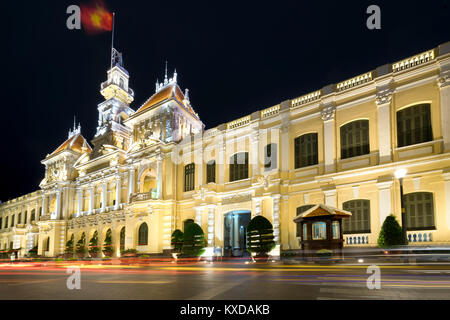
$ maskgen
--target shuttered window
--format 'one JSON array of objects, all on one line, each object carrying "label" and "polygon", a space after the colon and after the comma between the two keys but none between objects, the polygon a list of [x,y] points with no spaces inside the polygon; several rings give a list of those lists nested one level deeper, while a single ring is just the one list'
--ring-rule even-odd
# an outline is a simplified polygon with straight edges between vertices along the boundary
[{"label": "shuttered window", "polygon": [[313,165],[318,164],[318,133],[309,133],[296,138],[294,141],[295,149],[295,169]]},{"label": "shuttered window", "polygon": [[406,108],[397,112],[397,127],[398,147],[401,147],[416,144],[429,141],[432,141],[432,132],[431,121],[430,104],[422,104]]},{"label": "shuttered window", "polygon": [[407,225],[407,230],[420,230],[435,229],[434,212],[434,207],[433,194],[428,192],[417,192],[404,195],[404,203],[406,215]]},{"label": "shuttered window", "polygon": [[347,234],[364,233],[370,233],[370,200],[351,200],[343,203],[343,209],[352,213],[352,216],[349,218],[343,219],[343,233]]},{"label": "shuttered window", "polygon": [[371,153],[370,152],[369,141],[369,120],[359,120],[348,123],[340,128],[341,146],[341,159],[344,159]]},{"label": "shuttered window", "polygon": [[265,171],[269,171],[273,169],[277,168],[277,144],[272,143],[267,145],[266,144],[264,151],[264,165]]},{"label": "shuttered window", "polygon": [[185,192],[189,191],[194,190],[195,186],[194,184],[195,178],[194,180],[195,172],[195,165],[196,164],[192,163],[185,166],[185,178],[184,182],[185,182],[184,186],[184,190]]},{"label": "shuttered window", "polygon": [[230,166],[229,164],[230,177],[229,181],[235,181],[248,178],[248,152],[243,152],[235,154],[231,157],[230,158]]},{"label": "shuttered window", "polygon": [[212,160],[207,163],[206,172],[207,170],[207,178],[206,183],[215,183],[216,181],[216,164],[214,160]]}]

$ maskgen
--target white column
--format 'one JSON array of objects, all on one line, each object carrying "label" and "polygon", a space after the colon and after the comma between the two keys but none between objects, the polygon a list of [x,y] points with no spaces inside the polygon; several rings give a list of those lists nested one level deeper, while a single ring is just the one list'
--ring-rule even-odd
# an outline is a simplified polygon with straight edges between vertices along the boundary
[{"label": "white column", "polygon": [[254,203],[254,211],[252,213],[252,217],[255,216],[261,215],[261,208],[262,198],[260,197],[253,197]]},{"label": "white column", "polygon": [[200,207],[195,207],[194,209],[196,213],[195,218],[195,223],[199,225],[201,228],[202,226],[202,208]]},{"label": "white column", "polygon": [[94,195],[95,197],[94,192],[94,188],[92,185],[89,189],[89,210],[88,214],[92,214],[94,207],[94,202],[95,200]]},{"label": "white column", "polygon": [[61,217],[61,190],[57,190],[56,193],[56,218],[58,221]]},{"label": "white column", "polygon": [[82,212],[83,196],[83,194],[82,189],[77,189],[78,199],[78,210],[77,217],[81,216]]},{"label": "white column", "polygon": [[47,204],[48,202],[47,195],[43,194],[45,195],[42,195],[42,215],[46,215],[47,213]]},{"label": "white column", "polygon": [[163,163],[163,157],[160,153],[157,157],[157,198],[160,199],[162,198],[162,189],[163,171],[162,167]]},{"label": "white column", "polygon": [[259,174],[259,137],[258,128],[255,128],[251,136],[250,141],[250,145],[251,147],[250,152],[251,158],[252,172],[252,176],[255,176]]},{"label": "white column", "polygon": [[118,210],[121,202],[121,181],[120,177],[116,177],[116,195],[115,208],[113,209]]},{"label": "white column", "polygon": [[134,168],[130,168],[129,173],[129,186],[128,199],[128,203],[130,200],[131,195],[135,192],[135,170]]},{"label": "white column", "polygon": [[219,149],[218,151],[219,153],[217,165],[218,175],[218,183],[222,185],[225,181],[225,169],[227,161],[226,156],[226,145],[224,137],[220,137]]},{"label": "white column", "polygon": [[441,76],[438,83],[440,88],[441,115],[441,122],[442,132],[444,147],[444,151],[450,151],[450,70],[447,74]]},{"label": "white column", "polygon": [[385,220],[387,216],[388,216],[392,213],[391,208],[391,187],[393,183],[393,181],[385,181],[387,182],[383,182],[377,183],[379,196],[379,209],[380,227],[381,227]]},{"label": "white column", "polygon": [[285,125],[281,127],[281,146],[279,155],[277,152],[277,157],[281,160],[281,164],[280,169],[285,172],[290,170],[289,169],[289,158],[290,160],[289,151],[289,146],[290,148],[289,139],[289,128],[290,128],[288,124],[285,124]]},{"label": "white column", "polygon": [[208,247],[214,247],[214,232],[215,214],[215,210],[214,206],[212,206],[208,207]]},{"label": "white column", "polygon": [[378,134],[379,156],[379,162],[382,163],[391,162],[391,142],[390,109],[390,104],[393,90],[387,89],[381,91],[377,93],[376,102],[378,109]]},{"label": "white column", "polygon": [[447,226],[449,230],[450,228],[450,173],[444,173],[443,176],[445,183],[445,202],[446,214]]},{"label": "white column", "polygon": [[329,190],[325,190],[323,191],[325,196],[325,203],[327,206],[336,207],[336,189],[333,189]]},{"label": "white column", "polygon": [[238,214],[234,214],[233,217],[233,233],[234,237],[233,242],[233,248],[239,248],[240,243],[239,242],[239,216]]},{"label": "white column", "polygon": [[273,196],[273,222],[274,236],[274,240],[276,244],[280,244],[280,220],[279,222],[280,214],[280,196],[279,194]]},{"label": "white column", "polygon": [[101,212],[105,212],[106,208],[107,198],[107,182],[105,181],[103,182],[102,183],[102,199],[101,208]]},{"label": "white column", "polygon": [[322,113],[322,117],[324,124],[324,132],[323,136],[324,142],[324,152],[325,172],[327,173],[335,171],[335,161],[336,157],[335,150],[335,139],[334,135],[335,127],[335,122],[334,118],[335,114],[335,108],[331,103],[323,108]]}]

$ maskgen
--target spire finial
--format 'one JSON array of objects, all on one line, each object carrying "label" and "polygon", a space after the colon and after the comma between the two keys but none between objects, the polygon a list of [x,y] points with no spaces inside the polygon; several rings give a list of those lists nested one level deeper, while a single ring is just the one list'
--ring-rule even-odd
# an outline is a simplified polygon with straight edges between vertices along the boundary
[{"label": "spire finial", "polygon": [[164,82],[167,83],[167,67],[168,63],[166,59],[165,68],[165,77]]},{"label": "spire finial", "polygon": [[75,132],[76,126],[76,117],[74,114],[74,120],[73,129]]}]

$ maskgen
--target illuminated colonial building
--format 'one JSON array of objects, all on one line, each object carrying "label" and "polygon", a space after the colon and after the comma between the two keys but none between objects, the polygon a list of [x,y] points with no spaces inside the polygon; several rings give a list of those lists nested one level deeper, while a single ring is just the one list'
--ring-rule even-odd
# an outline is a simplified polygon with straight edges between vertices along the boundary
[{"label": "illuminated colonial building", "polygon": [[121,249],[133,248],[146,253],[163,253],[170,249],[171,233],[194,221],[203,228],[209,248],[220,247],[225,255],[245,245],[244,230],[252,216],[263,215],[273,223],[275,239],[281,250],[299,249],[299,240],[294,217],[314,204],[324,204],[350,211],[354,214],[343,225],[345,246],[375,246],[383,220],[393,212],[401,222],[400,193],[399,182],[393,174],[399,167],[408,170],[403,183],[409,241],[413,244],[450,244],[450,42],[393,64],[388,64],[353,78],[292,99],[207,130],[191,105],[187,89],[183,92],[178,85],[176,72],[161,83],[156,83],[155,93],[136,111],[130,107],[134,94],[129,85],[129,75],[123,66],[121,55],[114,49],[112,66],[100,91],[105,100],[98,105],[98,125],[96,134],[90,143],[83,137],[80,126],[70,129],[68,139],[42,161],[45,166],[45,176],[36,192],[0,204],[0,249],[19,248],[22,256],[37,244],[39,255],[54,256],[64,253],[66,241],[73,236],[76,243],[85,233],[86,245],[96,231],[101,245],[107,233],[111,229],[114,252],[117,256]]}]

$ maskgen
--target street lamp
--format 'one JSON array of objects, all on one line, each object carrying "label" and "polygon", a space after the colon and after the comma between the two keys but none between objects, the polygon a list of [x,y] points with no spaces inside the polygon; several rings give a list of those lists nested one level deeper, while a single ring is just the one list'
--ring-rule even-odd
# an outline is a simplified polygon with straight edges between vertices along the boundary
[{"label": "street lamp", "polygon": [[403,192],[403,178],[406,176],[407,170],[403,168],[399,168],[401,169],[397,169],[394,173],[395,177],[399,180],[400,184],[400,188],[401,206],[401,217],[402,225],[403,237],[403,241],[404,245],[407,245],[408,241],[407,240],[406,217],[406,212],[404,207]]}]

